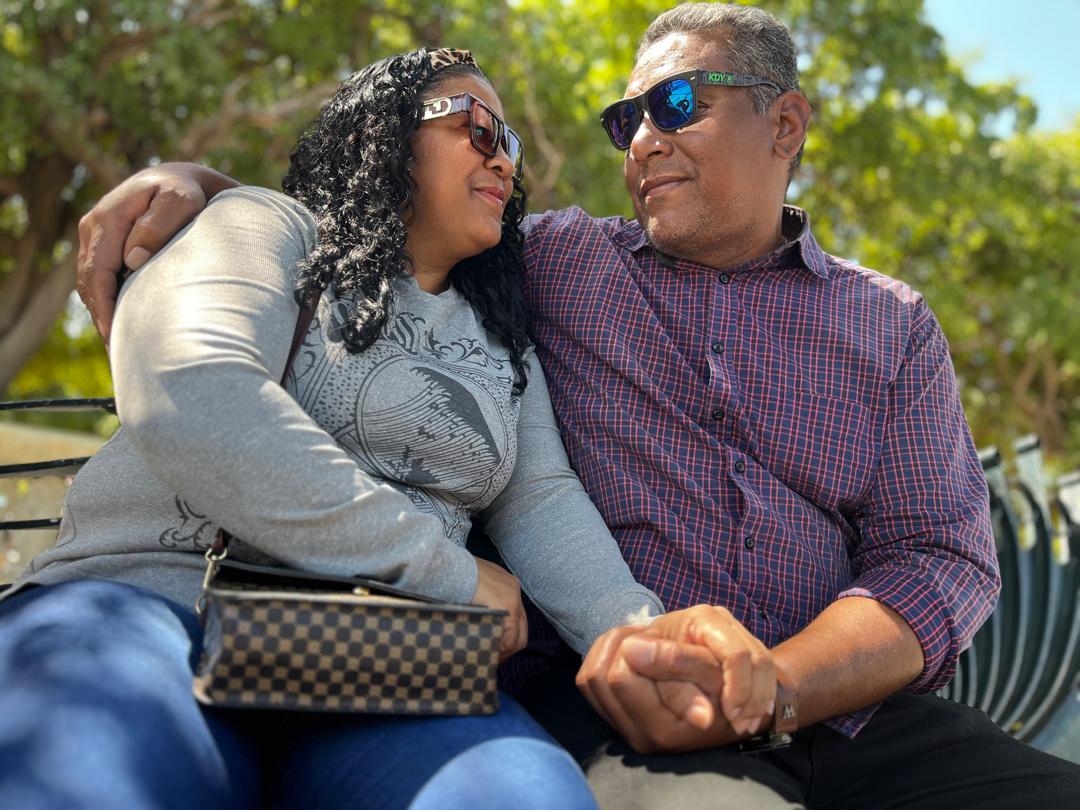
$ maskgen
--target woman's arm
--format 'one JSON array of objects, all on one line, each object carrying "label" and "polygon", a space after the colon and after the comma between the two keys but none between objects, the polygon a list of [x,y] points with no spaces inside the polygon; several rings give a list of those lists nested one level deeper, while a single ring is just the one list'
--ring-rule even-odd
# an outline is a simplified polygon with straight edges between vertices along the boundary
[{"label": "woman's arm", "polygon": [[524,590],[553,623],[562,637],[576,650],[584,655],[598,636],[614,626],[636,623],[663,612],[663,605],[655,594],[635,581],[607,527],[570,466],[555,421],[543,374],[534,355],[529,361],[528,384],[522,398],[518,427],[518,450],[515,468],[508,485],[481,516],[486,531],[513,572],[520,578]]},{"label": "woman's arm", "polygon": [[298,313],[293,294],[293,268],[315,242],[315,225],[304,209],[283,195],[254,188],[224,192],[125,287],[118,306],[111,359],[119,416],[130,441],[158,476],[171,488],[236,536],[287,564],[315,572],[368,575],[443,599],[470,602],[477,587],[477,567],[469,553],[446,539],[440,521],[416,510],[403,494],[365,474],[279,385]]}]

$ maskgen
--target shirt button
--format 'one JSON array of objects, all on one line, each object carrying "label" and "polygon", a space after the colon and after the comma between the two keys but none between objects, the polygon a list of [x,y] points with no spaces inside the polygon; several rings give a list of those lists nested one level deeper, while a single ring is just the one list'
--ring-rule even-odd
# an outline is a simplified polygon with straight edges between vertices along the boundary
[{"label": "shirt button", "polygon": [[737,460],[734,466],[736,472],[741,473],[745,471],[745,463],[741,460]]},{"label": "shirt button", "polygon": [[744,545],[747,550],[752,550],[755,545],[755,540],[751,537],[747,537],[744,541]]},{"label": "shirt button", "polygon": [[721,420],[725,417],[725,413],[723,409],[717,408],[712,411],[712,418],[715,420]]},{"label": "shirt button", "polygon": [[721,284],[727,284],[730,279],[729,275],[726,273],[719,273],[718,279]]},{"label": "shirt button", "polygon": [[719,354],[723,353],[725,348],[724,343],[720,341],[715,341],[717,342],[712,343],[712,349],[715,353]]},{"label": "shirt button", "polygon": [[765,608],[761,607],[758,612],[759,612],[759,616],[763,619],[768,619],[768,614]]}]

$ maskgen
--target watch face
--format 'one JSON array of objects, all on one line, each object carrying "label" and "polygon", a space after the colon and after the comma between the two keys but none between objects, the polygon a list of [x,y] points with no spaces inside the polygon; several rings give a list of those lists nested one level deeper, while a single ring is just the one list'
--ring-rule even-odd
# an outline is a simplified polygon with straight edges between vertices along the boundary
[{"label": "watch face", "polygon": [[770,733],[754,736],[738,743],[738,750],[740,754],[755,754],[784,748],[790,746],[793,740],[790,734],[784,733],[770,732]]}]

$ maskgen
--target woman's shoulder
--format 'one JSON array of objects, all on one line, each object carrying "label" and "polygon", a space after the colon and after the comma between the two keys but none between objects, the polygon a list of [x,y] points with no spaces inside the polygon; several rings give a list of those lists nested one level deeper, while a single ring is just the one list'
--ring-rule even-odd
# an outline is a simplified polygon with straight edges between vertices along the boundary
[{"label": "woman's shoulder", "polygon": [[303,240],[307,250],[315,244],[318,230],[314,217],[302,204],[281,192],[259,186],[239,186],[221,192],[214,196],[206,208],[206,214],[213,212],[226,217],[231,221],[243,223],[247,226],[262,227],[277,229],[282,233],[293,233]]}]

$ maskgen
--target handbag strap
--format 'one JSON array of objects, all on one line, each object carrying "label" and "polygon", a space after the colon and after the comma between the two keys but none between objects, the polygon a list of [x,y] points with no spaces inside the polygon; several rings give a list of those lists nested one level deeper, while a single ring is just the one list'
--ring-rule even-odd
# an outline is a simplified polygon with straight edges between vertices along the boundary
[{"label": "handbag strap", "polygon": [[[300,309],[293,336],[287,361],[282,373],[280,384],[284,387],[289,372],[303,342],[313,318],[318,294],[311,294],[301,304]],[[211,549],[207,553],[208,557],[219,559],[224,558],[228,544],[233,535],[219,528]]]},{"label": "handbag strap", "polygon": [[308,296],[301,305],[298,318],[295,327],[289,354],[279,383],[284,387],[286,379],[305,336],[309,328],[314,315],[316,296]]}]

